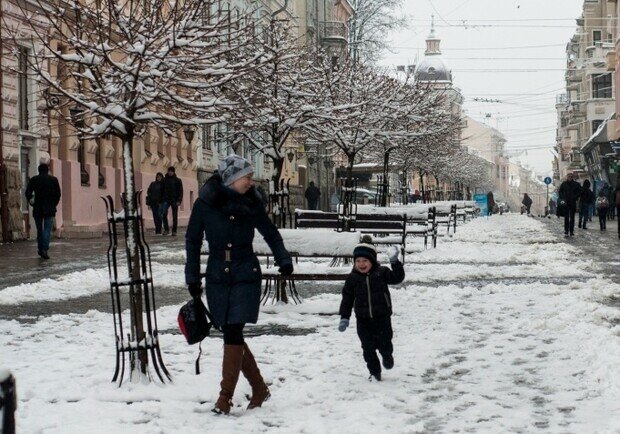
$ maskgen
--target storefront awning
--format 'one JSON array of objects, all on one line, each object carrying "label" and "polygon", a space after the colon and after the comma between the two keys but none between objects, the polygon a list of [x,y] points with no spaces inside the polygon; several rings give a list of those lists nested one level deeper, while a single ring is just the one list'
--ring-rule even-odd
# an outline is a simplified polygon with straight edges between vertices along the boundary
[{"label": "storefront awning", "polygon": [[615,134],[615,123],[616,113],[614,113],[607,118],[603,122],[587,141],[582,148],[582,153],[586,154],[585,153],[589,151],[593,148],[595,144],[607,143],[615,139],[609,133]]}]

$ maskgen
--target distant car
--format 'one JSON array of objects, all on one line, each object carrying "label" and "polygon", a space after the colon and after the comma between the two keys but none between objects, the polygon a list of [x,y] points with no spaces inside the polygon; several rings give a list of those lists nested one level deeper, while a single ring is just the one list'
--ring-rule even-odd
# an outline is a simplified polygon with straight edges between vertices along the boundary
[{"label": "distant car", "polygon": [[363,188],[357,188],[356,194],[358,203],[364,203],[368,202],[370,204],[374,204],[377,193],[367,189]]}]

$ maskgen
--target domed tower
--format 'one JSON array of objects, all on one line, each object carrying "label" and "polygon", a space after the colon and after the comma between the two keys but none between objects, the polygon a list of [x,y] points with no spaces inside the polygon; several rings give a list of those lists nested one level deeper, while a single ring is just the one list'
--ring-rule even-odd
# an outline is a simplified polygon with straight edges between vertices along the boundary
[{"label": "domed tower", "polygon": [[433,16],[431,24],[431,30],[429,35],[426,40],[427,46],[423,60],[418,64],[415,70],[415,76],[416,80],[424,82],[433,82],[439,84],[452,84],[452,75],[445,65],[441,55],[440,42],[442,41],[435,35],[434,20]]}]

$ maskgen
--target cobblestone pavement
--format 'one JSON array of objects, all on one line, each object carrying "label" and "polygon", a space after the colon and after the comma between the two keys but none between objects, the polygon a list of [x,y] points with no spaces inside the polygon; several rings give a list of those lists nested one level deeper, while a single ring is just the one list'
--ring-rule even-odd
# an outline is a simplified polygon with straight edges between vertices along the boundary
[{"label": "cobblestone pavement", "polygon": [[[35,282],[45,278],[57,278],[66,273],[82,271],[91,268],[107,268],[107,260],[108,238],[96,239],[54,239],[50,247],[51,260],[43,260],[36,255],[36,241],[27,241],[0,245],[0,289],[21,284]],[[19,318],[26,321],[42,315],[77,313],[84,313],[92,309],[111,313],[111,305],[109,291],[90,296],[58,301],[32,302],[15,305],[0,305],[0,319]],[[183,248],[185,239],[182,235],[175,237],[166,237],[149,234],[146,240],[153,255],[169,249],[177,250]],[[164,287],[158,286],[156,298],[159,306],[177,304],[187,299],[187,293],[176,287]],[[122,246],[121,239],[118,246]]]},{"label": "cobblestone pavement", "polygon": [[542,219],[546,224],[549,229],[565,242],[571,245],[578,247],[583,253],[584,257],[588,257],[596,261],[600,266],[604,274],[616,283],[620,283],[620,241],[617,230],[617,220],[611,220],[607,222],[607,231],[600,231],[598,219],[594,217],[592,222],[589,222],[586,230],[575,227],[575,236],[570,238],[564,238],[564,231],[563,220],[553,216],[551,219]]},{"label": "cobblestone pavement", "polygon": [[[36,241],[30,241],[0,245],[0,289],[25,283],[33,282],[46,278],[56,278],[65,273],[79,271],[91,268],[107,268],[106,254],[108,243],[107,237],[99,239],[62,239],[53,241],[50,251],[52,259],[48,261],[40,259],[36,254]],[[609,221],[607,232],[601,232],[598,228],[598,221],[593,221],[587,230],[578,229],[574,238],[563,238],[563,220],[555,218],[540,220],[558,236],[558,241],[578,246],[585,257],[593,259],[600,265],[602,273],[615,282],[620,282],[620,239],[617,238],[616,221]],[[69,300],[22,303],[18,305],[0,306],[0,319],[18,319],[22,321],[32,321],[38,317],[56,314],[84,313],[92,309],[104,312],[111,312],[110,294],[105,292],[89,296],[76,298]],[[183,303],[188,298],[184,288],[158,285],[156,281],[156,300],[159,307]],[[167,250],[182,250],[184,245],[184,236],[172,237],[164,237],[151,234],[146,238],[154,256]],[[321,283],[317,284],[303,284],[303,296],[310,296],[327,292],[339,292],[340,284]],[[559,278],[542,279],[523,276],[522,278],[502,279],[503,283],[510,284],[526,283],[530,280],[549,283],[568,283]],[[464,280],[457,283],[461,286],[484,283],[484,279],[474,281]],[[179,260],[158,260],[156,261],[180,263]],[[449,282],[437,282],[428,286],[444,285]]]}]

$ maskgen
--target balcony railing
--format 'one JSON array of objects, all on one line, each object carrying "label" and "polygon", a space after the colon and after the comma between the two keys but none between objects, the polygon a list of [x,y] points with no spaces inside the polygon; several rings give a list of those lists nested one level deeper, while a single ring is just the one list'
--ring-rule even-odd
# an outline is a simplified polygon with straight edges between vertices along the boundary
[{"label": "balcony railing", "polygon": [[320,22],[320,36],[323,42],[335,42],[339,43],[346,44],[348,39],[348,29],[346,24],[342,22],[336,21],[327,21],[323,22]]}]

